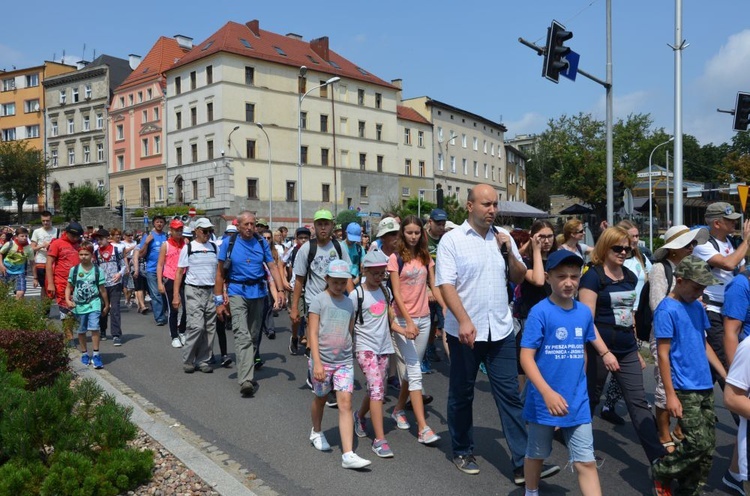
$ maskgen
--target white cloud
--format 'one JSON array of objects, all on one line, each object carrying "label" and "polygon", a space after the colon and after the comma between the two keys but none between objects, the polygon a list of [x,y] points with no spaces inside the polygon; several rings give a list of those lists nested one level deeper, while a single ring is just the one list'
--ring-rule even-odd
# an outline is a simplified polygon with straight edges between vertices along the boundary
[{"label": "white cloud", "polygon": [[[615,90],[613,101],[613,108],[614,120],[625,119],[628,115],[636,113],[650,113],[649,103],[650,95],[647,91],[642,90],[622,95],[618,95]],[[603,94],[598,100],[592,112],[597,119],[605,120],[606,112],[606,94]]]},{"label": "white cloud", "polygon": [[506,139],[521,134],[529,134],[542,133],[546,128],[548,118],[538,113],[532,112],[527,112],[518,120],[510,121],[504,123],[509,132],[506,135]]},{"label": "white cloud", "polygon": [[11,70],[13,69],[13,65],[19,64],[22,60],[23,54],[5,45],[0,44],[0,69]]},{"label": "white cloud", "polygon": [[698,81],[698,85],[702,93],[707,96],[719,95],[724,96],[727,91],[734,94],[738,89],[737,84],[742,87],[750,82],[750,74],[747,69],[750,65],[750,29],[730,36],[726,44],[721,47],[718,52],[706,63],[703,74]]}]

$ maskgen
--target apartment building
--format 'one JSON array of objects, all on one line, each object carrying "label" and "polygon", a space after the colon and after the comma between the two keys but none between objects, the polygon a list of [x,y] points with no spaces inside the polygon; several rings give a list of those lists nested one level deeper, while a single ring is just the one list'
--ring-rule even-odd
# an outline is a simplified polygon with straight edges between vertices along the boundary
[{"label": "apartment building", "polygon": [[434,179],[435,185],[441,185],[445,195],[455,196],[461,204],[466,201],[469,189],[480,183],[487,183],[493,185],[502,199],[507,199],[506,157],[504,151],[504,133],[508,131],[503,124],[494,122],[486,118],[425,96],[402,100],[402,104],[415,110],[433,124],[433,147]]},{"label": "apartment building", "polygon": [[398,147],[398,159],[403,168],[399,180],[400,201],[403,205],[412,197],[416,197],[422,190],[422,199],[436,204],[436,196],[434,187],[432,166],[433,162],[432,125],[429,121],[415,110],[400,104],[397,108],[399,142]]},{"label": "apartment building", "polygon": [[512,145],[505,144],[505,152],[507,168],[507,199],[513,201],[526,202],[527,197],[526,192],[526,163],[528,159],[526,155]]},{"label": "apartment building", "polygon": [[[273,217],[273,224],[296,225],[299,203],[301,197],[303,223],[310,222],[314,211],[322,207],[335,211],[345,208],[380,209],[389,202],[399,201],[399,177],[404,167],[398,160],[397,88],[330,50],[327,36],[308,41],[295,34],[281,35],[260,29],[258,20],[242,24],[230,22],[195,47],[166,72],[167,98],[166,120],[168,201],[187,203],[217,214],[234,214],[246,208],[263,217]],[[330,84],[325,83],[332,78],[340,78]]]},{"label": "apartment building", "polygon": [[131,66],[137,67],[115,91],[109,108],[108,131],[111,138],[108,152],[109,158],[109,195],[111,206],[123,202],[127,206],[147,207],[165,205],[167,201],[166,164],[167,150],[165,146],[166,98],[166,80],[165,71],[171,67],[192,48],[192,39],[177,34],[174,38],[160,37],[141,61],[136,60],[137,56],[131,55]]},{"label": "apartment building", "polygon": [[89,184],[105,192],[109,189],[108,182],[107,152],[108,146],[107,128],[108,110],[114,90],[121,84],[132,71],[128,60],[102,55],[89,63],[81,61],[78,70],[46,79],[43,83],[47,105],[45,132],[50,169],[48,185],[52,200],[50,207],[58,209],[61,194],[76,185]]}]

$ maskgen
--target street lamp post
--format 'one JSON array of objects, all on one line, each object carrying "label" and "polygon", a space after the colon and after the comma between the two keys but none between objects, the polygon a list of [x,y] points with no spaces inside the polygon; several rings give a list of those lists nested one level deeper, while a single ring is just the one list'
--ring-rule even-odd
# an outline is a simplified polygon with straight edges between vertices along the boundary
[{"label": "street lamp post", "polygon": [[271,150],[270,139],[262,123],[258,122],[255,122],[255,125],[262,131],[266,138],[267,142],[268,152],[267,151],[268,159],[269,188],[269,228],[271,228],[273,220],[272,199],[272,173]]},{"label": "street lamp post", "polygon": [[[652,158],[655,151],[661,146],[666,145],[674,140],[674,136],[668,140],[664,142],[657,145],[652,151],[649,157],[649,248],[653,253],[653,203],[652,180]],[[668,183],[668,176],[667,178],[667,185]]]},{"label": "street lamp post", "polygon": [[[340,77],[334,76],[325,81],[324,83],[314,87],[299,96],[298,101],[298,175],[297,187],[298,201],[298,227],[302,226],[302,166],[301,139],[302,135],[301,118],[301,105],[305,97],[313,91],[332,84],[340,80]],[[307,67],[303,66],[300,69],[300,73],[299,77],[304,77],[307,71]]]},{"label": "street lamp post", "polygon": [[236,126],[235,126],[229,134],[228,139],[228,143],[227,147],[228,147],[227,153],[230,154],[231,152],[231,137],[234,132],[238,130],[239,130],[240,126],[238,125]]}]

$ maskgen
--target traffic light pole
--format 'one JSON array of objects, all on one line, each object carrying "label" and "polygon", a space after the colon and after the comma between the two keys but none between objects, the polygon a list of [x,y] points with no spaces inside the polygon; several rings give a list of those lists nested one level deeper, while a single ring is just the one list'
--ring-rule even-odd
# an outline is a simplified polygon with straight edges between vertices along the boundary
[{"label": "traffic light pole", "polygon": [[[578,68],[576,73],[587,78],[605,87],[605,88],[609,85],[605,81],[579,68]],[[536,45],[533,43],[519,36],[518,40],[520,43],[536,51],[539,56],[543,56],[545,49]]]}]

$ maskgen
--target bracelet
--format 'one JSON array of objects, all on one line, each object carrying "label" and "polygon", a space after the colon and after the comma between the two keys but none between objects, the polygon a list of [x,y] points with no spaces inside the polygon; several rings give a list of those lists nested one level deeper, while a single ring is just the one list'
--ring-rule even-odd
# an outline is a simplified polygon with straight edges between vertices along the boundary
[{"label": "bracelet", "polygon": [[214,295],[214,302],[216,307],[223,305],[225,302],[223,295]]},{"label": "bracelet", "polygon": [[608,354],[612,352],[609,350],[606,351],[606,352],[600,355],[601,358],[602,356],[602,358]]}]

